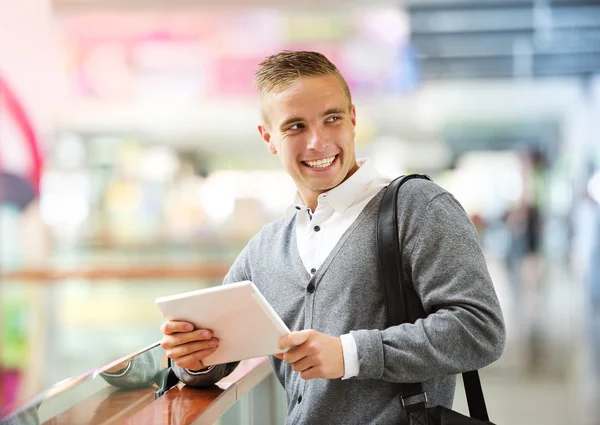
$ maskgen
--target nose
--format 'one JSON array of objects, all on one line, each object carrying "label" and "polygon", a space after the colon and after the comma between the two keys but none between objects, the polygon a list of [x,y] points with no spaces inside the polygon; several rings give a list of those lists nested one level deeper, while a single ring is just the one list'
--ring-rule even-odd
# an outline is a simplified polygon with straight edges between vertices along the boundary
[{"label": "nose", "polygon": [[308,148],[313,150],[320,151],[324,150],[329,144],[326,139],[321,129],[317,127],[313,127],[312,131],[310,133],[308,143]]}]

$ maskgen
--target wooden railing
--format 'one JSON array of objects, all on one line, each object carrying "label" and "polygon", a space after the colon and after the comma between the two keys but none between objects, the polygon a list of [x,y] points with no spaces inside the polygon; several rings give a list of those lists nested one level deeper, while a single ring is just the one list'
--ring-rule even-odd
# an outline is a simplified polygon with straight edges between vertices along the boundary
[{"label": "wooden railing", "polygon": [[[50,418],[43,418],[42,425],[52,425],[56,424],[67,425],[141,425],[155,424],[174,425],[205,425],[212,424],[216,421],[239,401],[253,390],[273,373],[267,357],[242,361],[232,374],[210,387],[204,388],[194,388],[179,384],[170,389],[161,397],[155,398],[156,387],[131,390],[124,390],[113,387],[107,387],[80,401],[64,411]],[[25,414],[8,423],[18,425],[28,425],[38,422],[27,422],[36,416],[36,411],[31,414]],[[0,418],[0,424],[5,424]]]},{"label": "wooden railing", "polygon": [[148,406],[129,418],[124,424],[131,425],[161,424],[198,425],[212,424],[217,420],[237,402],[271,374],[273,373],[267,358],[243,361],[231,376],[225,378],[211,388],[201,389],[179,385],[166,393]]}]

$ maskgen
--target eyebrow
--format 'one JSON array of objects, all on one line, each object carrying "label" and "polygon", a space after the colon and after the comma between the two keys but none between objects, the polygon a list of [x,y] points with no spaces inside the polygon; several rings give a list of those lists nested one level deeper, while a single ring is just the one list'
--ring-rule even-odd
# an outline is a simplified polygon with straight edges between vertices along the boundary
[{"label": "eyebrow", "polygon": [[333,114],[345,114],[346,112],[346,110],[339,108],[330,108],[322,115],[325,116]]},{"label": "eyebrow", "polygon": [[299,117],[291,117],[287,119],[280,125],[280,129],[284,129],[286,127],[290,124],[303,121],[303,119]]},{"label": "eyebrow", "polygon": [[[282,129],[293,123],[302,122],[303,120],[302,118],[298,117],[291,117],[287,119],[280,125],[280,129]],[[330,108],[323,113],[322,116],[327,116],[333,114],[344,114],[347,112],[343,109],[339,108]]]}]

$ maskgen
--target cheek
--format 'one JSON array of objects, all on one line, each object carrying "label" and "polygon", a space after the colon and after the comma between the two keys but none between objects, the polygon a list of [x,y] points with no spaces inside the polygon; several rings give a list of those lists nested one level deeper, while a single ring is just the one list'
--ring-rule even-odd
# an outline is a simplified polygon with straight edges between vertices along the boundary
[{"label": "cheek", "polygon": [[328,134],[330,136],[339,143],[345,145],[352,143],[354,136],[354,127],[350,126],[340,126],[332,129]]},{"label": "cheek", "polygon": [[282,150],[281,151],[283,157],[284,157],[286,162],[296,162],[301,155],[302,152],[301,147],[301,140],[294,140],[292,141],[287,141],[285,146],[281,146]]},{"label": "cheek", "polygon": [[344,135],[344,146],[346,150],[351,149],[354,147],[355,140],[354,139],[354,127],[352,127],[352,129],[347,130]]},{"label": "cheek", "polygon": [[282,163],[283,164],[287,166],[292,164],[296,162],[296,159],[297,155],[290,150],[289,147],[280,147],[278,154]]}]

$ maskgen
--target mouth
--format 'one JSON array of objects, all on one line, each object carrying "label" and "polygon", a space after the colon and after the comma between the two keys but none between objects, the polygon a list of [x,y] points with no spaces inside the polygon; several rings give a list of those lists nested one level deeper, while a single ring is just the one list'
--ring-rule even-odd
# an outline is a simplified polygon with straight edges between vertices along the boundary
[{"label": "mouth", "polygon": [[317,169],[322,169],[330,167],[334,162],[337,158],[338,156],[337,154],[326,158],[310,161],[302,161],[302,163],[310,168]]}]

